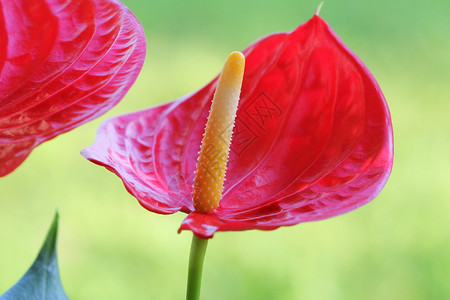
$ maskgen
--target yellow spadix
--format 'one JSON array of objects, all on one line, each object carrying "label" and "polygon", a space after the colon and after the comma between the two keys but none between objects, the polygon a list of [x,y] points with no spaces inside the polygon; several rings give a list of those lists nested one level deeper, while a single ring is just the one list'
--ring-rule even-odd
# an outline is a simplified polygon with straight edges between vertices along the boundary
[{"label": "yellow spadix", "polygon": [[204,213],[208,212],[218,207],[222,194],[231,141],[231,137],[234,125],[242,83],[245,65],[245,56],[240,52],[233,52],[228,57],[218,81],[206,126],[205,132],[203,137],[197,165],[196,176],[194,182],[193,203],[197,212]]}]

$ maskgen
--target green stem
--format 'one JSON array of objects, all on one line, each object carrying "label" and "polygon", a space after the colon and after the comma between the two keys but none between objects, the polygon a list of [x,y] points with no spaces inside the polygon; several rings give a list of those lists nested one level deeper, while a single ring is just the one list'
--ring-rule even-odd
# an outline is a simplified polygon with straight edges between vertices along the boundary
[{"label": "green stem", "polygon": [[203,265],[204,258],[208,242],[208,239],[201,239],[193,235],[193,236],[189,261],[188,279],[187,286],[186,300],[198,300],[200,295],[201,281]]}]

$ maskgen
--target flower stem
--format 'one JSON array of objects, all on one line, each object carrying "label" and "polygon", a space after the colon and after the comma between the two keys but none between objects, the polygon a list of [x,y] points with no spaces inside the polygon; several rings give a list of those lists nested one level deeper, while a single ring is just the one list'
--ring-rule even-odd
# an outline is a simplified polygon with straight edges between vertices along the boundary
[{"label": "flower stem", "polygon": [[186,300],[198,300],[200,295],[202,273],[204,258],[208,242],[208,239],[201,239],[193,235],[193,236],[189,261],[188,279],[187,286]]}]

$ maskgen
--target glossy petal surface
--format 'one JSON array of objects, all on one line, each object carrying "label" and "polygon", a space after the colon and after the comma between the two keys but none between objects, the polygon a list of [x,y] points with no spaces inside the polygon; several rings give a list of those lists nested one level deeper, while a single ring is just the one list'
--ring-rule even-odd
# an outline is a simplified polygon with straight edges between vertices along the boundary
[{"label": "glossy petal surface", "polygon": [[72,129],[104,113],[120,101],[135,80],[142,66],[145,54],[145,38],[141,26],[129,10],[120,2],[112,0],[0,0],[0,177],[12,172],[26,158],[33,148],[43,142]]},{"label": "glossy petal surface", "polygon": [[256,229],[269,230],[302,222],[324,219],[350,211],[372,200],[381,190],[390,174],[393,156],[392,127],[388,108],[378,85],[364,65],[337,37],[320,17],[314,16],[311,20],[289,33],[274,34],[252,44],[245,50],[246,66],[223,197],[218,208],[207,214],[194,213],[191,196],[196,159],[216,84],[216,79],[194,94],[158,107],[110,119],[101,126],[95,143],[83,151],[83,155],[90,160],[109,169],[121,177],[126,187],[147,210],[162,213],[173,213],[180,210],[189,214],[182,224],[180,230],[192,230],[198,237],[209,238],[217,231]]}]

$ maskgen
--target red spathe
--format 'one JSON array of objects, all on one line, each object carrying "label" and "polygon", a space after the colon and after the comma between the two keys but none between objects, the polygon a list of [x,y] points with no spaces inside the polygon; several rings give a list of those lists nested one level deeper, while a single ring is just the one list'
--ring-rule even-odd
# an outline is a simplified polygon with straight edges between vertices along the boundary
[{"label": "red spathe", "polygon": [[119,0],[0,0],[0,176],[5,176],[19,166],[34,148],[41,143],[103,114],[120,101],[136,79],[141,69],[145,55],[145,38],[142,27],[129,10]]},{"label": "red spathe", "polygon": [[[188,213],[179,230],[192,230],[199,238],[210,238],[217,231],[257,229],[268,230],[304,222],[323,219],[342,214],[363,205],[376,197],[388,179],[391,170],[393,157],[392,127],[388,108],[379,86],[366,67],[338,38],[320,17],[316,16],[292,32],[271,35],[252,44],[245,51],[246,67],[222,199],[218,208],[207,214],[195,213],[192,201],[192,186],[197,157],[217,79],[197,92],[170,103],[160,106],[110,119],[101,126],[95,143],[82,151],[86,158],[113,171],[122,179],[126,187],[147,210],[167,215],[179,211]],[[216,155],[212,148],[209,155]]]}]

